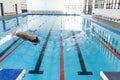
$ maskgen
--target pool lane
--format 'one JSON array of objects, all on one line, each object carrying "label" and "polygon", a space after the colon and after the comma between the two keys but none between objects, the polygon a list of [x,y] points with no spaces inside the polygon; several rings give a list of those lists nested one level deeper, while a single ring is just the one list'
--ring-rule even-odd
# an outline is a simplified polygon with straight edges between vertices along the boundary
[{"label": "pool lane", "polygon": [[0,57],[2,57],[13,45],[19,40],[21,39],[19,38],[14,41],[6,48],[0,53]]},{"label": "pool lane", "polygon": [[[11,44],[0,53],[0,63],[2,61],[9,55],[16,49],[25,41],[23,39],[20,43],[20,38],[17,39],[11,43]],[[14,44],[18,43],[17,44],[17,45]]]},{"label": "pool lane", "polygon": [[38,59],[34,70],[30,70],[29,73],[34,74],[43,74],[43,71],[39,71],[39,70],[41,66],[42,61],[44,56],[44,54],[48,41],[51,34],[51,33],[53,26],[53,24],[51,28],[52,29],[50,29],[46,39],[43,46]]},{"label": "pool lane", "polygon": [[78,43],[75,35],[74,31],[72,31],[72,35],[75,42],[75,45],[77,50],[79,61],[79,65],[80,63],[81,69],[83,71],[79,72],[78,71],[78,75],[92,75],[92,72],[88,72],[85,65],[84,60],[82,56],[82,54]]},{"label": "pool lane", "polygon": [[76,32],[66,31],[68,32],[64,31],[63,32],[63,47],[64,63],[64,80],[88,80],[88,77],[92,78],[91,77],[93,76],[93,72],[92,71],[88,69],[88,65],[84,59],[83,56],[84,52],[83,54],[80,48],[80,45],[77,44],[79,44],[78,40],[76,36]]},{"label": "pool lane", "polygon": [[44,55],[41,66],[41,70],[44,70],[44,73],[40,76],[44,76],[43,77],[39,79],[46,80],[60,80],[60,24],[59,19],[61,18],[58,18],[54,20],[57,20],[51,23],[53,24],[54,22],[54,26],[51,32],[51,34],[49,38],[48,43],[47,43]]}]

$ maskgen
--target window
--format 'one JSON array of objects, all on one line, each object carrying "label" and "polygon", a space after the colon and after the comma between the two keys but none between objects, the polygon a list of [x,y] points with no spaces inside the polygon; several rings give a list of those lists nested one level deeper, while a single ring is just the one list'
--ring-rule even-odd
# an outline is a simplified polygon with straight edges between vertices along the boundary
[{"label": "window", "polygon": [[98,0],[95,0],[95,8],[98,8]]},{"label": "window", "polygon": [[106,9],[120,9],[120,0],[107,0],[106,5]]},{"label": "window", "polygon": [[64,4],[65,10],[65,12],[68,13],[72,13],[77,14],[83,12],[83,10],[84,0],[65,0],[65,6]]},{"label": "window", "polygon": [[118,5],[118,9],[120,9],[120,0],[119,0]]},{"label": "window", "polygon": [[103,9],[104,7],[104,0],[95,0],[95,8]]}]

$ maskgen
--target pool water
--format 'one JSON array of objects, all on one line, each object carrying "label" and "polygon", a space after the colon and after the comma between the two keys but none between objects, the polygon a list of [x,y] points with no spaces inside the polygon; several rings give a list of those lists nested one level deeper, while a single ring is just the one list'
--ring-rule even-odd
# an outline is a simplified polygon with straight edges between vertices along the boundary
[{"label": "pool water", "polygon": [[[3,60],[0,63],[0,68],[24,69],[26,70],[26,74],[23,80],[100,80],[100,71],[120,71],[120,68],[119,55],[113,54],[115,53],[119,54],[120,52],[120,42],[119,31],[116,31],[109,28],[105,25],[101,25],[96,22],[87,19],[80,16],[76,16],[70,15],[72,16],[48,15],[27,15],[25,16],[20,16],[16,18],[11,18],[7,20],[1,21],[0,25],[0,42],[1,40],[0,48],[0,52],[1,52],[11,43],[17,39],[17,37],[12,37],[8,40],[4,41],[2,41],[3,38],[9,35],[12,31],[17,30],[25,31],[31,34],[33,34],[39,37],[40,39],[40,44],[36,45],[36,46],[29,42],[30,41],[25,41],[18,47],[8,56]],[[21,38],[14,46],[17,46],[22,40]],[[12,47],[7,51],[9,52],[14,47]]]}]

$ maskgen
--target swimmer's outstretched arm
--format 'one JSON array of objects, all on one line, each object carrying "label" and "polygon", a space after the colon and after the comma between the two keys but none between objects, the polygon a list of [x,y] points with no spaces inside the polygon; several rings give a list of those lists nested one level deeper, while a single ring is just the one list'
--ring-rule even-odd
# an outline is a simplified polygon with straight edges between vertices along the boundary
[{"label": "swimmer's outstretched arm", "polygon": [[21,38],[25,40],[34,38],[34,36],[33,38],[31,34],[26,34],[28,33],[18,31],[14,31],[13,33],[12,31],[12,36],[16,36]]}]

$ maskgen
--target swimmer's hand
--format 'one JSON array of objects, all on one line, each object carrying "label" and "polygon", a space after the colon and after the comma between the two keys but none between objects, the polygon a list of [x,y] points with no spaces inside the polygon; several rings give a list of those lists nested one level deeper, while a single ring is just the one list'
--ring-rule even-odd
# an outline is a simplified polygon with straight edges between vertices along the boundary
[{"label": "swimmer's hand", "polygon": [[10,34],[13,36],[16,36],[16,31],[14,31]]}]

